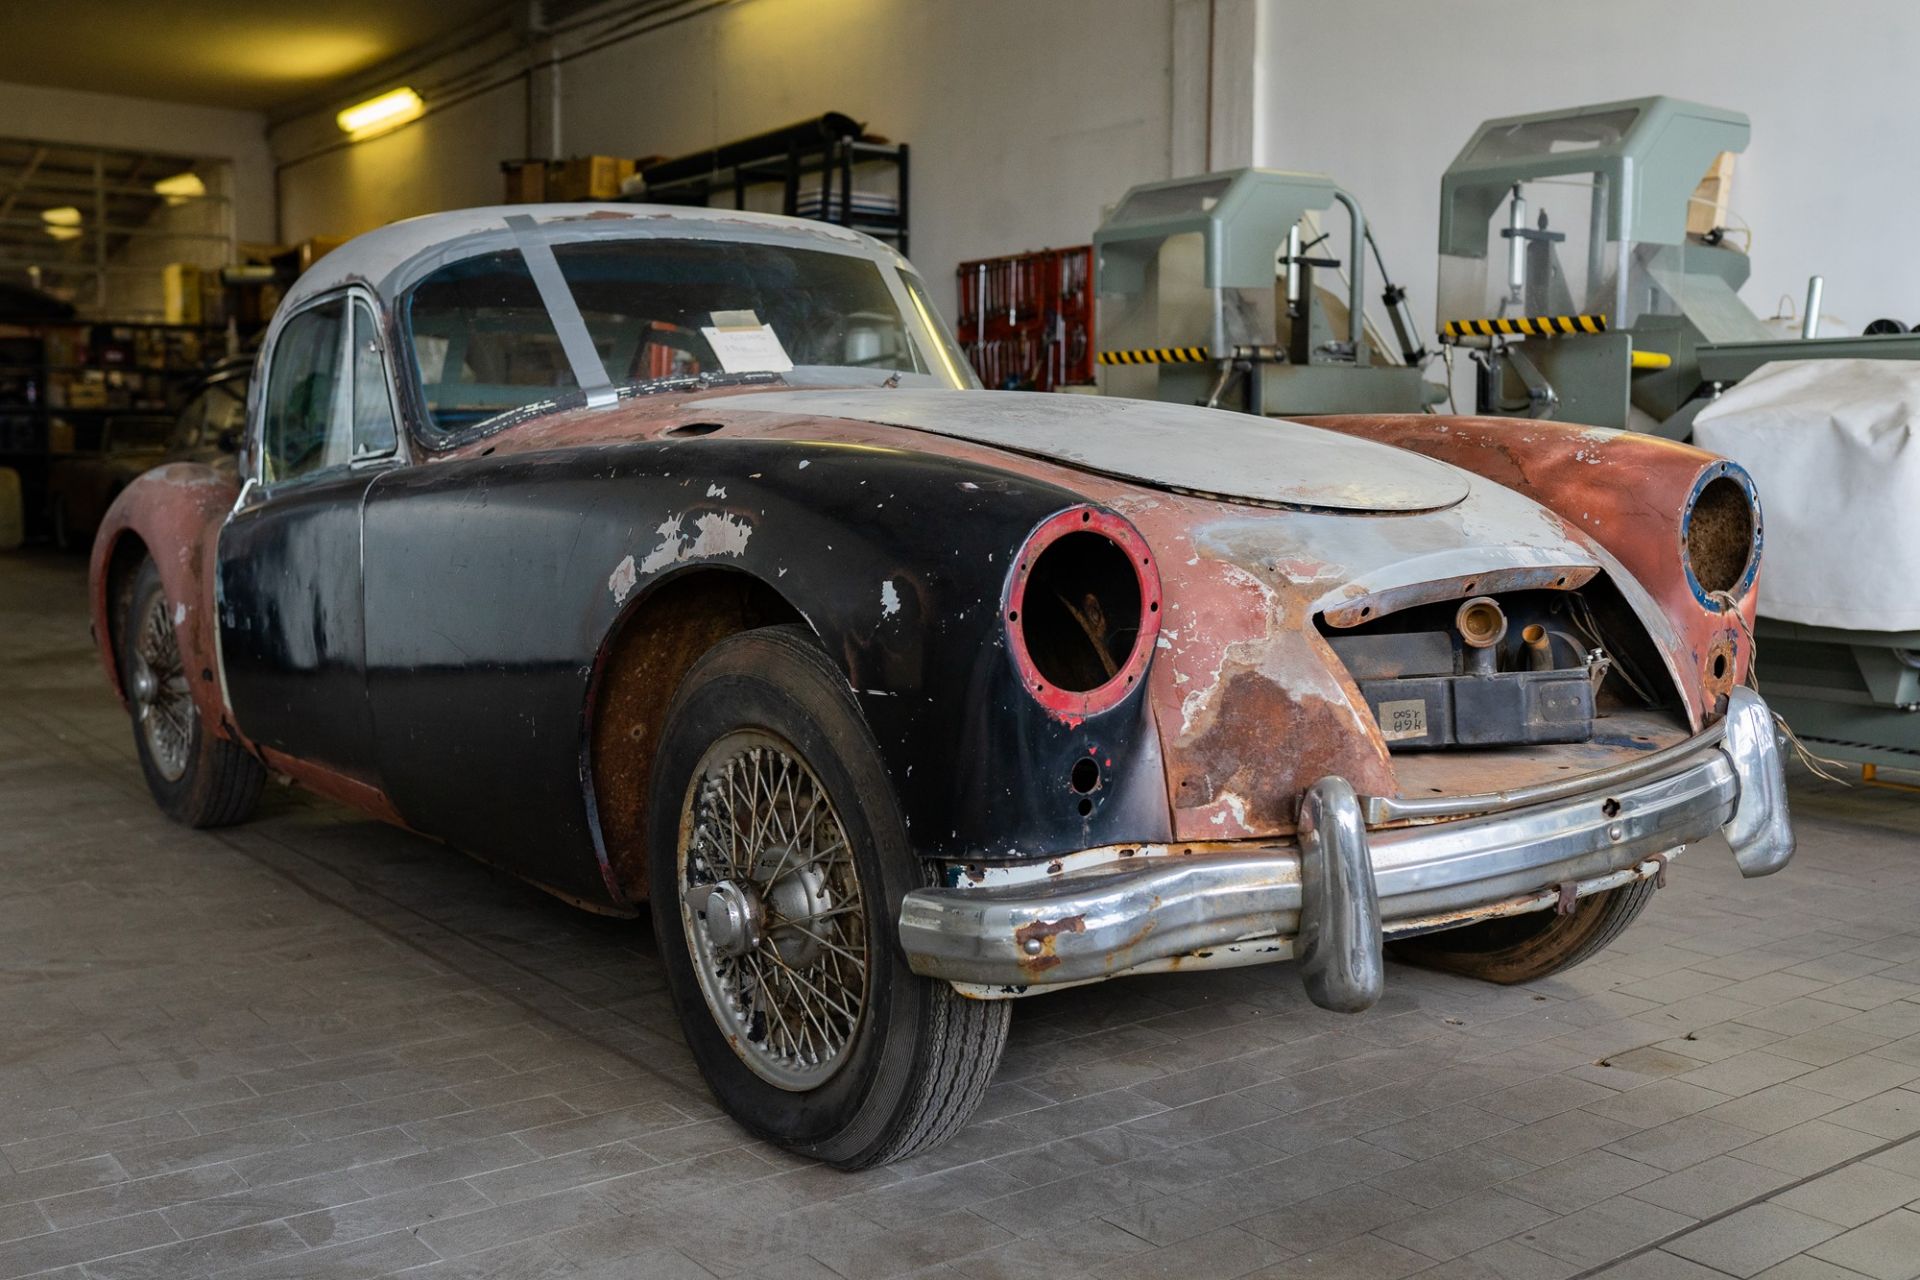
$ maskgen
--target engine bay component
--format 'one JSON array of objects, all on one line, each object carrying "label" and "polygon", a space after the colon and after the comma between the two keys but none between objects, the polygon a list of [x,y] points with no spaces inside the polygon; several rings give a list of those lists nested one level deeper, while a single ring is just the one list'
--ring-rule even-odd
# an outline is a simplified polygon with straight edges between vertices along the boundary
[{"label": "engine bay component", "polygon": [[[1527,621],[1510,645],[1508,611],[1494,597],[1478,596],[1461,602],[1453,613],[1453,631],[1421,630],[1329,635],[1327,640],[1354,678],[1391,752],[1436,748],[1584,742],[1593,738],[1597,691],[1611,661],[1601,649],[1589,651],[1564,632],[1565,641],[1578,655],[1574,665],[1556,666],[1552,633],[1543,621]],[[1521,605],[1541,617],[1537,601],[1521,600]],[[1442,615],[1443,605],[1424,611],[1427,621]]]}]

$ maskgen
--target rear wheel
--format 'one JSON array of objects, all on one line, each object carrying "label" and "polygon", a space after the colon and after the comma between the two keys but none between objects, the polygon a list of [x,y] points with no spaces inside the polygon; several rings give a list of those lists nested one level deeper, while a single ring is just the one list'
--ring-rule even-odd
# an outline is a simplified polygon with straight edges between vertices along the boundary
[{"label": "rear wheel", "polygon": [[153,561],[145,560],[135,576],[119,631],[119,668],[131,715],[136,748],[149,789],[160,809],[175,820],[193,827],[216,827],[244,821],[252,813],[265,778],[262,766],[232,741],[207,734],[192,695],[190,677],[181,659],[173,612]]},{"label": "rear wheel", "polygon": [[841,677],[803,628],[779,626],[724,640],[694,665],[674,697],[656,758],[648,820],[652,913],[669,983],[690,1049],[718,1101],[748,1130],[790,1149],[851,1169],[885,1163],[938,1143],[957,1131],[979,1103],[1004,1046],[1009,1013],[1004,1003],[964,1000],[949,985],[913,975],[899,947],[895,923],[903,894],[926,882],[926,867],[912,852],[875,744]]},{"label": "rear wheel", "polygon": [[1605,948],[1644,911],[1656,888],[1651,878],[1579,899],[1571,913],[1537,912],[1488,920],[1457,928],[1421,935],[1391,945],[1395,958],[1500,984],[1514,984],[1545,977],[1579,964]]}]

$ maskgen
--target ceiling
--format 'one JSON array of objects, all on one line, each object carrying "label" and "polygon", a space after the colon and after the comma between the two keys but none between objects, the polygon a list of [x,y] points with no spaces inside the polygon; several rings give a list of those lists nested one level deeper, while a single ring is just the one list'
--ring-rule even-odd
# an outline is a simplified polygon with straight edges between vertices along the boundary
[{"label": "ceiling", "polygon": [[310,97],[340,78],[361,72],[510,5],[500,0],[149,0],[43,0],[7,6],[6,39],[0,42],[0,81],[84,90],[232,108],[266,110]]}]

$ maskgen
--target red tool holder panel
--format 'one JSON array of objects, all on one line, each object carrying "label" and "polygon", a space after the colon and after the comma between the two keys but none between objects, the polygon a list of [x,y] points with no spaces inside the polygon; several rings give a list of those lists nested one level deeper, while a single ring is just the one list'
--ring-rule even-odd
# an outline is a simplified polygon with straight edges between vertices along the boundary
[{"label": "red tool holder panel", "polygon": [[1094,382],[1092,274],[1092,246],[1077,246],[961,263],[956,270],[960,309],[957,337],[987,388],[1049,391],[1063,385]]}]

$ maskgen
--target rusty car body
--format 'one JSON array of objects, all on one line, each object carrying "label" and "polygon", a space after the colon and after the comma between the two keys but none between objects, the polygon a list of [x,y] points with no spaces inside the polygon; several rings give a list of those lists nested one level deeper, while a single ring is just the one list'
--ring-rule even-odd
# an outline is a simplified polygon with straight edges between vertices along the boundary
[{"label": "rusty car body", "polygon": [[758,1134],[844,1166],[895,1159],[952,1134],[978,1102],[1004,1041],[1008,999],[1124,974],[1295,958],[1314,1002],[1358,1011],[1381,994],[1384,949],[1500,982],[1539,976],[1589,955],[1634,917],[1680,849],[1723,832],[1745,875],[1783,866],[1793,847],[1771,718],[1744,680],[1761,539],[1760,510],[1738,469],[1690,447],[1623,433],[1434,416],[1277,422],[1180,405],[979,391],[909,265],[874,240],[821,224],[702,210],[538,205],[435,215],[372,232],[327,256],[289,294],[262,350],[237,477],[197,463],[162,466],[130,486],[109,512],[93,549],[92,622],[156,798],[175,818],[205,826],[244,818],[265,771],[460,848],[596,911],[650,914],[689,1046],[721,1103]]}]

